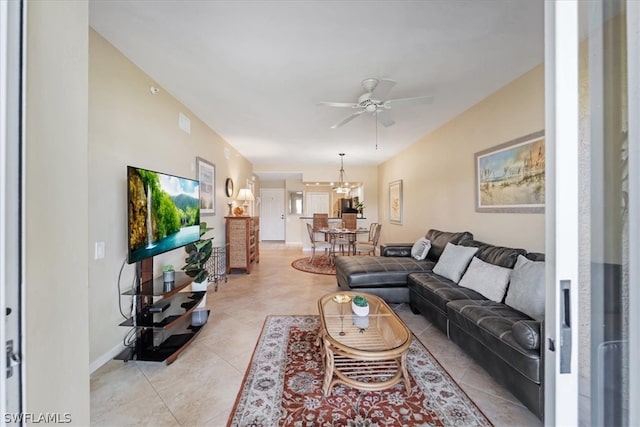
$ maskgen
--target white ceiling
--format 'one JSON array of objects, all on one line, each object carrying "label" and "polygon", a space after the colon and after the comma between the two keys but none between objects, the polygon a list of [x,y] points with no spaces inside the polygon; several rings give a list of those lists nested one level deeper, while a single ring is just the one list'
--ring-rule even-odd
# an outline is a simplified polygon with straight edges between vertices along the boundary
[{"label": "white ceiling", "polygon": [[[386,160],[528,70],[543,62],[543,0],[317,1],[196,1],[148,0],[134,1],[90,0],[90,25],[253,163],[255,170],[279,164],[292,171],[304,165],[325,165],[338,169],[340,152],[345,152],[345,170],[351,165],[376,165]],[[378,125],[378,150],[376,146],[375,120],[369,115],[363,115],[337,129],[330,129],[332,125],[351,114],[351,110],[316,105],[321,101],[355,102],[363,92],[361,81],[368,77],[388,78],[398,82],[388,97],[396,98],[433,94],[433,104],[392,110],[395,125],[387,128]]]}]

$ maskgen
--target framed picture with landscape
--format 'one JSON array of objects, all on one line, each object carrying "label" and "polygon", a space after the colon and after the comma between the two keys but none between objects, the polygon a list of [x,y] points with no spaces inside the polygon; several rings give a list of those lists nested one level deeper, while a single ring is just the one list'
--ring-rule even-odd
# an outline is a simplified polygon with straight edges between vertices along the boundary
[{"label": "framed picture with landscape", "polygon": [[215,213],[215,165],[197,156],[196,161],[197,178],[200,183],[200,213],[214,215]]},{"label": "framed picture with landscape", "polygon": [[389,219],[391,223],[398,224],[402,224],[403,218],[403,211],[402,188],[402,180],[397,180],[389,183]]},{"label": "framed picture with landscape", "polygon": [[545,196],[545,144],[544,131],[539,131],[480,152],[475,154],[475,184],[476,212],[502,212],[543,213]]}]

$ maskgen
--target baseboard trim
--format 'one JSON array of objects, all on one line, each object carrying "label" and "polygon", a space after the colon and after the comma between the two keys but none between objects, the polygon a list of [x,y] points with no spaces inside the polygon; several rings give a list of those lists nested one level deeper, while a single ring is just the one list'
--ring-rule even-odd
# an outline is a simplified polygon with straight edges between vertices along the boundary
[{"label": "baseboard trim", "polygon": [[119,343],[110,350],[90,363],[90,374],[94,373],[97,370],[125,349],[124,345],[121,343]]}]

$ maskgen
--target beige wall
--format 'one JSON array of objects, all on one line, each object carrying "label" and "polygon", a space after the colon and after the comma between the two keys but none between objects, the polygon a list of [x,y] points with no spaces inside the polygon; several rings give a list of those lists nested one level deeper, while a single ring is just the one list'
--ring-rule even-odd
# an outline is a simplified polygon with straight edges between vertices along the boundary
[{"label": "beige wall", "polygon": [[[475,213],[474,194],[474,153],[534,132],[544,130],[544,75],[543,66],[539,66],[507,85],[380,166],[378,176],[379,219],[383,224],[381,242],[413,242],[431,228],[452,231],[470,230],[477,239],[493,244],[524,248],[531,251],[544,252],[544,214],[502,213]],[[388,183],[403,179],[404,212],[402,225],[389,224]]]},{"label": "beige wall", "polygon": [[[127,254],[126,165],[132,165],[181,176],[196,178],[195,161],[197,155],[216,165],[216,215],[202,215],[201,219],[213,227],[214,245],[224,243],[224,217],[228,211],[224,185],[226,177],[231,177],[235,183],[235,198],[239,189],[252,175],[252,165],[151,78],[126,58],[100,35],[90,29],[89,38],[89,235],[85,243],[91,256],[88,261],[89,279],[89,327],[91,368],[95,369],[108,360],[114,351],[119,348],[128,329],[116,326],[122,321],[118,306],[118,275]],[[182,248],[154,258],[156,274],[160,274],[161,265],[170,263],[182,267],[185,253]],[[120,283],[122,291],[130,288],[134,274],[134,265],[125,264]],[[104,259],[94,260],[92,255],[95,242],[105,242],[106,254]],[[179,112],[185,114],[191,121],[191,131],[188,135],[178,127]],[[125,314],[129,312],[130,297],[123,297],[122,302]],[[157,95],[151,95],[151,85],[161,88]]]},{"label": "beige wall", "polygon": [[24,390],[26,401],[25,412],[34,414],[45,413],[69,414],[74,425],[89,426],[89,353],[87,251],[87,122],[88,2],[27,2],[27,54],[25,152],[26,181],[25,220],[25,251],[23,356],[25,372]]}]

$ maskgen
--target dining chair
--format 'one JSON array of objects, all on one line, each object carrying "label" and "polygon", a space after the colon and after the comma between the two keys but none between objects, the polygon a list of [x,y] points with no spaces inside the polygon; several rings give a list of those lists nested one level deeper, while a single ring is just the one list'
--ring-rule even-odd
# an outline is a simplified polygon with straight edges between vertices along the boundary
[{"label": "dining chair", "polygon": [[326,256],[327,252],[332,250],[332,243],[324,240],[316,240],[312,225],[307,222],[307,228],[311,244],[312,250],[312,255],[308,261],[312,264],[315,256],[316,249],[324,249]]},{"label": "dining chair", "polygon": [[372,224],[373,232],[373,236],[371,236],[368,242],[356,242],[355,252],[358,254],[367,253],[375,256],[376,252],[376,248],[377,248],[381,230],[382,224]]},{"label": "dining chair", "polygon": [[[313,213],[313,230],[314,234],[320,232],[320,230],[329,228],[328,213]],[[327,235],[324,235],[323,238],[326,242],[329,240]]]},{"label": "dining chair", "polygon": [[[343,233],[336,236],[335,240],[334,245],[340,248],[341,255],[344,255],[345,251],[345,246],[347,249],[347,253],[350,254],[354,252],[355,246],[356,234],[348,232]],[[342,213],[342,220],[343,228],[347,230],[351,230],[355,231],[357,228],[357,214],[353,213]]]},{"label": "dining chair", "polygon": [[368,237],[368,241],[372,241],[375,234],[376,226],[379,224],[374,222],[370,224],[369,232]]},{"label": "dining chair", "polygon": [[342,220],[344,228],[349,230],[353,230],[357,229],[357,214],[353,213],[343,213],[342,216]]}]

